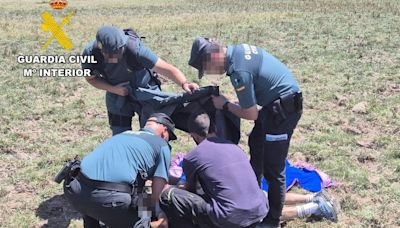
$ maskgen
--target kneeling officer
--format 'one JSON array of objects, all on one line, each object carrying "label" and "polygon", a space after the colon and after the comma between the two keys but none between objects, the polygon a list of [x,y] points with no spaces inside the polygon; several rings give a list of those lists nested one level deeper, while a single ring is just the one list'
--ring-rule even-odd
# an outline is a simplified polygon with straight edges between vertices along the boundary
[{"label": "kneeling officer", "polygon": [[157,204],[160,194],[168,180],[168,169],[170,162],[170,148],[167,141],[177,139],[173,131],[175,126],[172,120],[166,115],[162,113],[155,113],[148,119],[144,128],[139,131],[126,131],[110,138],[100,144],[97,148],[82,159],[79,172],[73,178],[67,178],[64,182],[64,192],[66,197],[75,209],[83,214],[84,227],[99,227],[99,220],[109,227],[132,227],[139,221],[137,197],[143,187],[145,179],[152,179],[152,189],[151,202],[153,206]]}]

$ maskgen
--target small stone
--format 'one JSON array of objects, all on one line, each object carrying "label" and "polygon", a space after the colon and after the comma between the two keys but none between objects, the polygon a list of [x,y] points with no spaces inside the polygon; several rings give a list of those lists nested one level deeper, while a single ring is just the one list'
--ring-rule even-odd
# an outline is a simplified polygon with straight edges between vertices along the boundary
[{"label": "small stone", "polygon": [[362,102],[357,104],[352,108],[352,110],[353,112],[361,114],[366,114],[368,111],[368,103],[366,102]]},{"label": "small stone", "polygon": [[370,140],[360,140],[356,142],[357,145],[365,148],[372,148],[374,147],[374,143]]},{"label": "small stone", "polygon": [[337,104],[340,106],[346,106],[346,105],[348,102],[348,98],[344,96],[337,94],[336,93],[335,97],[337,101]]}]

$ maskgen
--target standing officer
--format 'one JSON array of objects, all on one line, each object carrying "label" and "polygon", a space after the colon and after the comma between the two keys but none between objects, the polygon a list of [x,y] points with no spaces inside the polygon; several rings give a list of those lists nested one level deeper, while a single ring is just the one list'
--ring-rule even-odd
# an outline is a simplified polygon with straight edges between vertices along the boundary
[{"label": "standing officer", "polygon": [[97,148],[82,159],[79,173],[71,179],[67,178],[64,182],[64,192],[66,197],[75,209],[82,213],[85,227],[95,228],[100,227],[99,220],[109,227],[133,227],[139,221],[139,217],[143,217],[137,214],[147,205],[140,205],[139,195],[143,188],[144,183],[146,179],[152,179],[152,190],[151,201],[153,206],[157,205],[160,194],[168,180],[168,170],[170,162],[170,148],[167,141],[177,139],[173,132],[174,128],[174,124],[168,116],[162,113],[153,113],[147,121],[145,127],[139,131],[126,131],[110,138],[100,144]]},{"label": "standing officer", "polygon": [[123,98],[128,95],[129,91],[128,87],[134,89],[141,87],[151,89],[159,90],[159,81],[153,75],[152,70],[166,76],[180,86],[186,91],[190,92],[198,88],[197,84],[188,82],[183,73],[177,68],[158,57],[149,49],[143,44],[139,36],[132,29],[121,30],[113,26],[103,26],[97,31],[96,40],[88,44],[82,53],[85,56],[93,55],[97,63],[86,63],[82,64],[82,68],[91,70],[91,76],[86,78],[89,83],[96,88],[107,91],[106,96],[106,103],[110,126],[114,135],[122,132],[126,130],[131,130],[131,123],[134,112],[138,112],[137,107],[134,107]]},{"label": "standing officer", "polygon": [[[276,58],[261,48],[246,44],[234,45],[225,47],[219,44],[213,39],[199,37],[193,42],[189,64],[199,71],[199,78],[203,77],[204,71],[208,74],[222,74],[226,72],[230,79],[239,100],[239,105],[230,102],[223,96],[212,97],[215,108],[229,111],[241,118],[255,121],[255,125],[249,137],[249,143],[251,159],[251,164],[260,183],[263,174],[269,185],[268,191],[270,210],[265,220],[268,225],[279,226],[279,220],[281,215],[285,197],[285,162],[288,152],[291,136],[302,114],[302,96],[298,84],[287,67]],[[262,106],[261,110],[257,110],[257,105]]]}]

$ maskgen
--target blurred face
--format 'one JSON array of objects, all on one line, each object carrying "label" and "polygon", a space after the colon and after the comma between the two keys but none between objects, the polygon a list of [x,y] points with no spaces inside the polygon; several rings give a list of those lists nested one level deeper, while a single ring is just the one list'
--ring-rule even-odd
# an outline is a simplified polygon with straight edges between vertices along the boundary
[{"label": "blurred face", "polygon": [[169,141],[169,134],[168,130],[166,126],[157,122],[156,123],[156,118],[152,118],[154,117],[148,119],[145,125],[145,128],[150,128],[154,130],[156,134],[167,141]]},{"label": "blurred face", "polygon": [[204,72],[207,74],[223,74],[225,71],[225,56],[223,52],[221,51],[218,52],[207,54],[206,60],[203,62]]},{"label": "blurred face", "polygon": [[118,52],[112,53],[107,52],[103,49],[102,48],[102,53],[104,57],[105,62],[108,63],[117,63],[122,59],[124,51],[124,46],[117,51]]}]

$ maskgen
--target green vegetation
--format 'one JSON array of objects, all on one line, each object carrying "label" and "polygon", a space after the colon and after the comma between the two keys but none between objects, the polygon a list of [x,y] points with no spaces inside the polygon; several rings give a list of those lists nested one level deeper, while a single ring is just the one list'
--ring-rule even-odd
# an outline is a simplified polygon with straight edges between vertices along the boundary
[{"label": "green vegetation", "polygon": [[[97,28],[104,24],[113,24],[122,28],[133,27],[144,37],[147,45],[160,56],[180,68],[189,78],[198,82],[196,78],[197,73],[187,65],[192,41],[197,36],[215,36],[224,43],[249,43],[263,47],[286,63],[295,74],[302,88],[305,99],[305,112],[294,135],[290,155],[299,152],[307,160],[332,176],[340,185],[330,191],[341,201],[342,209],[338,224],[300,220],[288,222],[287,227],[309,226],[314,227],[389,227],[400,226],[400,151],[400,2],[396,0],[270,0],[238,1],[223,0],[125,1],[121,0],[71,1],[66,9],[56,12],[49,7],[47,1],[24,0],[20,1],[3,0],[0,6],[0,143],[0,227],[38,227],[46,224],[51,227],[82,227],[78,214],[72,210],[60,196],[63,188],[51,180],[65,160],[78,155],[83,156],[110,135],[104,101],[104,93],[92,87],[82,78],[63,77],[43,78],[22,76],[22,69],[27,67],[52,68],[57,65],[17,65],[17,55],[50,55],[79,54],[88,42],[94,39]],[[43,53],[39,49],[49,35],[41,30],[41,13],[48,9],[58,19],[69,10],[77,10],[70,23],[63,28],[76,45],[71,52],[64,51],[54,40]],[[215,78],[206,77],[200,85],[219,84],[223,92],[233,99],[234,93],[226,77]],[[180,132],[180,141],[173,144],[174,152],[187,151],[193,146],[190,137]],[[243,121],[241,147],[247,151],[247,134],[251,131],[252,122]],[[179,87],[166,82],[163,90],[179,92]],[[57,67],[78,68],[80,65],[64,65]]]}]

